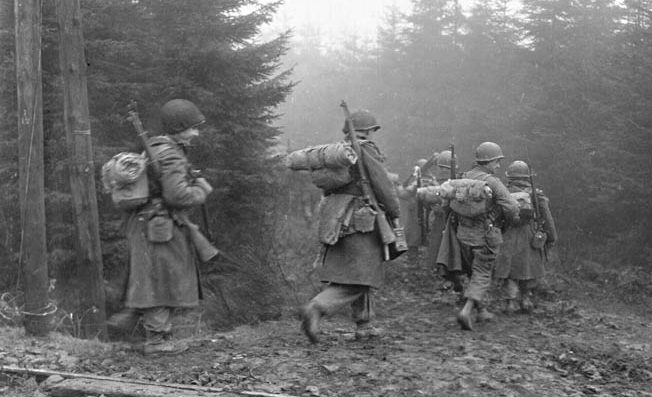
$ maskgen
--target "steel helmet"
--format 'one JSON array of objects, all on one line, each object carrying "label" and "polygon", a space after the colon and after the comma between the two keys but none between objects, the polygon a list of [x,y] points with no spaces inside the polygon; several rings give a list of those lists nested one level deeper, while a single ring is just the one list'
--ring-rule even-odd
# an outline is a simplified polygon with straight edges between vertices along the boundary
[{"label": "steel helmet", "polygon": [[[437,155],[437,160],[436,164],[438,167],[450,169],[451,167],[451,156],[452,154],[450,150],[446,150],[441,152]],[[457,159],[457,156],[454,157]]]},{"label": "steel helmet", "polygon": [[417,160],[416,165],[417,166],[421,168],[429,161],[426,159],[420,158],[422,159]]},{"label": "steel helmet", "polygon": [[529,178],[530,174],[530,170],[528,164],[523,161],[518,160],[511,163],[507,168],[505,175],[509,178]]},{"label": "steel helmet", "polygon": [[475,154],[475,160],[481,162],[487,162],[495,160],[504,158],[502,150],[498,144],[491,142],[484,142],[479,145],[476,149]]},{"label": "steel helmet", "polygon": [[[358,110],[351,114],[351,120],[353,124],[355,131],[361,131],[365,132],[370,131],[375,131],[381,128],[373,114],[367,110]],[[348,124],[345,119],[343,130],[344,134],[348,132]]]},{"label": "steel helmet", "polygon": [[169,134],[173,134],[181,132],[189,128],[197,126],[205,122],[205,117],[196,106],[195,104],[190,101],[183,99],[173,99],[164,104],[161,109],[161,120],[163,132]]}]

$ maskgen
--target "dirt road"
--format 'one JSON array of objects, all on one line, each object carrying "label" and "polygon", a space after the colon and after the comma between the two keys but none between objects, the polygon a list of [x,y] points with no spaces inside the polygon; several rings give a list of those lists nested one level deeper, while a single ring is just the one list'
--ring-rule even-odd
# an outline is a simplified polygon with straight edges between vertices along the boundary
[{"label": "dirt road", "polygon": [[228,391],[253,390],[297,396],[652,396],[652,331],[650,318],[625,312],[610,312],[598,301],[580,303],[557,295],[539,296],[534,313],[509,316],[498,313],[498,301],[492,307],[498,315],[496,321],[478,325],[474,332],[461,331],[455,320],[458,304],[454,293],[436,289],[431,275],[426,270],[412,269],[402,262],[390,269],[388,286],[377,294],[377,323],[384,331],[381,337],[367,341],[355,341],[353,329],[345,314],[322,321],[321,344],[311,345],[300,332],[298,320],[293,318],[240,327],[232,331],[202,335],[190,340],[191,349],[177,356],[146,358],[120,345],[105,345],[100,349],[88,349],[71,353],[47,340],[16,338],[8,344],[3,343],[0,359],[11,364],[147,380],[212,386]]}]

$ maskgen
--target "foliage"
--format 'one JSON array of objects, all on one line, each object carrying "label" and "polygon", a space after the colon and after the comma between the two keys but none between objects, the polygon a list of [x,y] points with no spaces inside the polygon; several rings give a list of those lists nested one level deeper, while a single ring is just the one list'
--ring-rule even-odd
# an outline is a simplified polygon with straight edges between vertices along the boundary
[{"label": "foliage", "polygon": [[[260,203],[260,197],[273,197],[273,170],[278,160],[269,156],[268,149],[274,145],[280,132],[273,124],[277,117],[276,108],[294,86],[289,80],[290,70],[280,70],[280,57],[286,52],[288,34],[284,33],[266,42],[256,40],[259,27],[270,19],[279,3],[261,5],[252,0],[199,1],[185,2],[166,0],[112,0],[106,1],[84,0],[82,4],[82,21],[88,77],[88,90],[96,169],[117,152],[142,150],[135,132],[125,120],[127,103],[134,98],[139,104],[142,118],[150,134],[157,134],[159,129],[158,108],[172,98],[187,98],[197,104],[207,118],[207,126],[190,154],[190,158],[216,188],[208,203],[210,227],[220,248],[234,255],[255,252],[250,262],[257,279],[268,280],[258,292],[258,300],[270,299],[263,306],[278,302],[278,294],[266,295],[275,289],[276,279],[261,252],[255,248],[269,243],[265,220],[268,208]],[[43,2],[43,65],[44,121],[46,156],[47,222],[50,277],[59,279],[60,292],[71,289],[67,282],[74,278],[74,229],[72,225],[65,137],[62,124],[62,107],[58,60],[58,38],[54,2]],[[120,215],[97,185],[100,212],[105,276],[112,287],[116,287],[125,273],[126,254],[120,226]],[[0,216],[6,231],[2,264],[9,263],[17,258],[19,214],[15,209],[15,155],[2,157],[1,169],[3,198]],[[15,103],[4,98],[0,111],[3,123],[0,150],[15,154]],[[3,30],[1,67],[3,93],[13,90],[13,31]],[[75,297],[63,296],[64,304],[71,313],[76,309]],[[3,282],[16,282],[8,276]]]},{"label": "foliage", "polygon": [[[650,228],[645,226],[652,217],[651,208],[652,188],[648,182],[652,175],[650,99],[652,25],[646,2],[526,0],[518,11],[510,11],[508,1],[482,0],[466,13],[459,12],[457,1],[414,1],[412,14],[404,15],[390,9],[384,25],[380,30],[377,50],[356,58],[348,57],[346,77],[356,76],[357,83],[367,87],[351,106],[367,107],[377,114],[382,126],[376,137],[388,157],[388,163],[394,171],[409,172],[414,161],[455,143],[462,171],[473,163],[473,148],[484,140],[497,141],[507,156],[505,164],[516,159],[529,161],[537,173],[536,181],[549,197],[563,239],[578,239],[577,243],[603,255],[605,261],[626,266],[640,266],[649,270]],[[289,127],[286,134],[289,140],[299,139],[305,132],[333,124],[304,119],[296,125],[299,110],[317,104],[316,100],[295,102],[306,85],[310,86],[311,98],[319,98],[319,109],[329,109],[320,103],[323,98],[356,95],[352,85],[323,84],[315,88],[317,77],[312,71],[350,51],[345,48],[302,59],[296,70],[300,84],[285,106],[283,123]],[[606,240],[609,246],[625,241],[636,249],[601,251]],[[339,115],[329,110],[328,117],[339,120]]]}]

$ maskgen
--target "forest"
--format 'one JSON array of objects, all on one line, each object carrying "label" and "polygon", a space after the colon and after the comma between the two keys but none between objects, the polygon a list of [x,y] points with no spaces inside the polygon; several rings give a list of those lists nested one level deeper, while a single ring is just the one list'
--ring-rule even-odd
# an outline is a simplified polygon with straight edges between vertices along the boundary
[{"label": "forest", "polygon": [[[342,139],[340,101],[345,98],[353,108],[368,108],[383,125],[377,136],[390,170],[406,178],[415,161],[455,144],[462,170],[471,167],[474,147],[485,140],[500,143],[508,160],[526,160],[536,172],[536,183],[548,194],[561,236],[556,255],[558,269],[573,277],[601,279],[615,288],[630,284],[629,297],[649,295],[651,235],[647,223],[651,218],[650,196],[652,128],[652,30],[650,4],[645,0],[620,2],[610,1],[525,0],[516,12],[507,1],[479,1],[464,12],[456,1],[413,1],[412,13],[389,7],[374,44],[352,37],[337,47],[328,47],[309,31],[284,31],[261,39],[260,29],[270,22],[279,3],[244,0],[178,2],[174,1],[82,0],[88,91],[97,181],[101,165],[119,151],[140,150],[137,136],[125,118],[128,100],[138,100],[147,130],[158,130],[158,109],[168,98],[190,97],[208,117],[208,127],[189,155],[216,188],[209,200],[210,226],[219,248],[242,260],[207,277],[214,287],[206,309],[208,322],[218,327],[280,316],[315,290],[309,266],[318,244],[303,237],[313,232],[316,206],[320,193],[305,176],[285,169],[283,158],[288,151]],[[45,140],[48,273],[57,282],[51,296],[62,312],[53,322],[63,328],[74,326],[77,303],[70,275],[75,273],[75,233],[72,219],[63,123],[56,19],[52,2],[43,2],[42,30],[43,99]],[[19,262],[21,256],[14,62],[13,1],[2,1],[0,137],[1,167],[0,289],[18,297],[21,288]],[[126,255],[120,215],[98,183],[97,190],[108,312],[117,310]]]},{"label": "forest", "polygon": [[[208,228],[223,256],[200,267],[204,299],[199,309],[175,312],[175,337],[184,338],[190,349],[177,356],[151,357],[135,352],[128,343],[143,337],[143,328],[106,338],[86,333],[88,313],[70,175],[74,165],[66,139],[60,29],[55,1],[40,1],[45,208],[48,291],[48,338],[31,338],[22,331],[26,283],[22,268],[26,253],[21,210],[16,18],[18,0],[0,0],[0,355],[0,394],[14,396],[71,395],[66,382],[85,377],[96,384],[82,395],[128,396],[97,389],[102,382],[167,388],[186,395],[223,396],[404,396],[427,395],[496,396],[550,395],[647,396],[652,388],[652,336],[649,325],[652,290],[652,232],[646,223],[652,220],[652,155],[652,3],[648,0],[479,0],[463,5],[457,0],[411,0],[411,11],[389,6],[373,40],[351,35],[336,45],[310,26],[268,28],[283,2],[255,0],[80,0],[95,181],[103,278],[107,316],[120,311],[128,266],[122,214],[101,184],[101,166],[118,152],[144,150],[128,117],[127,106],[133,99],[150,136],[161,131],[159,108],[171,98],[187,98],[196,104],[208,120],[187,155],[214,188],[206,203]],[[322,194],[308,174],[287,169],[285,156],[294,150],[342,140],[342,99],[353,109],[369,109],[382,127],[373,137],[385,156],[387,169],[405,181],[417,161],[455,145],[460,172],[473,166],[475,146],[486,141],[498,142],[506,157],[497,173],[502,180],[508,163],[520,159],[532,166],[537,187],[547,195],[559,234],[531,313],[508,315],[497,310],[498,299],[490,293],[490,306],[498,318],[469,332],[460,330],[455,318],[460,298],[445,288],[422,253],[412,262],[406,256],[385,263],[386,285],[376,292],[377,322],[385,332],[374,340],[358,341],[345,314],[323,321],[319,345],[310,344],[300,330],[297,310],[321,289],[316,275],[318,206]],[[65,380],[45,381],[45,375],[61,375]],[[203,213],[197,209],[190,217],[199,223]]]}]

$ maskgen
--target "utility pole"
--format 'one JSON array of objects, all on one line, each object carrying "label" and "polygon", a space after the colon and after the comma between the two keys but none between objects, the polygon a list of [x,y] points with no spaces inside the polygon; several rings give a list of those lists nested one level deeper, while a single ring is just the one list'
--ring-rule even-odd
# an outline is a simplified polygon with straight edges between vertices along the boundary
[{"label": "utility pole", "polygon": [[47,251],[45,225],[44,181],[44,158],[42,108],[41,53],[41,0],[15,0],[15,43],[19,160],[19,193],[21,216],[21,237],[19,263],[22,270],[24,299],[24,326],[28,335],[43,336],[48,333],[48,286]]},{"label": "utility pole", "polygon": [[86,69],[80,5],[79,0],[56,0],[56,11],[59,28],[59,43],[60,67],[63,78],[65,126],[69,160],[69,173],[77,236],[77,261],[81,303],[78,316],[81,322],[83,337],[106,339],[107,331],[106,325],[105,298],[102,270],[103,266],[99,230],[99,222],[95,183],[93,156],[88,104]]}]

